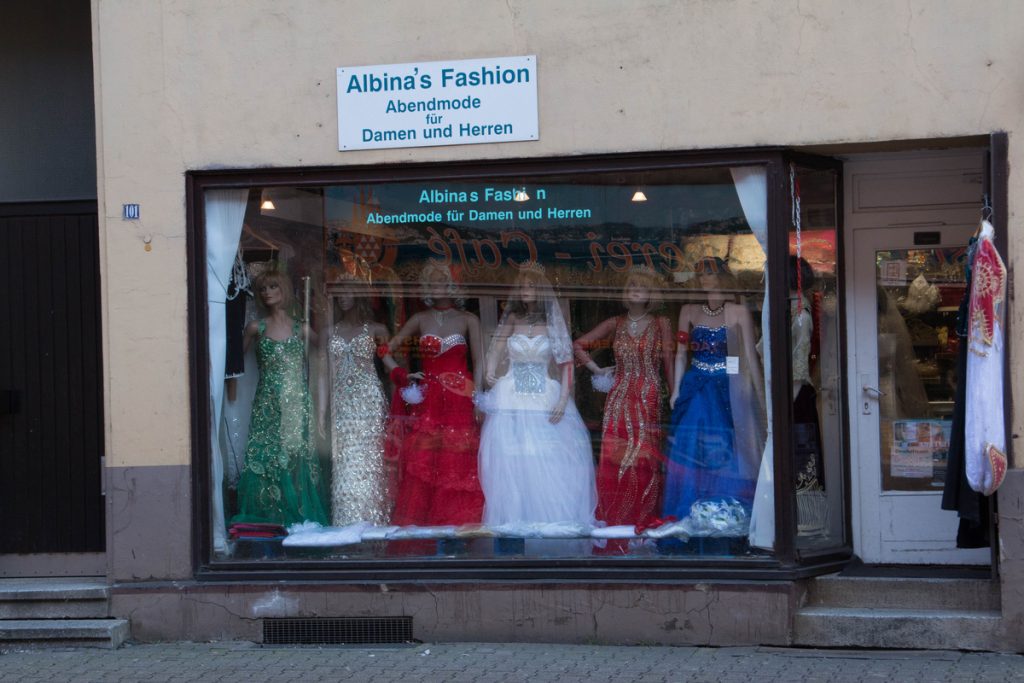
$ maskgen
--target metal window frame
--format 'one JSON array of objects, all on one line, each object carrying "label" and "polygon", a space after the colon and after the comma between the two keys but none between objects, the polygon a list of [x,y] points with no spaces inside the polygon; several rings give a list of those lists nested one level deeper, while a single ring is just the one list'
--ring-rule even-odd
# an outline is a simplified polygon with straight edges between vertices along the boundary
[{"label": "metal window frame", "polygon": [[[347,166],[195,171],[186,172],[188,315],[191,398],[192,493],[194,498],[192,526],[192,564],[196,578],[210,580],[452,581],[605,581],[696,580],[700,579],[782,581],[838,570],[853,556],[850,542],[801,558],[795,549],[796,503],[790,454],[790,422],[792,418],[787,287],[776,285],[770,288],[772,351],[773,445],[775,473],[776,546],[774,556],[763,558],[607,558],[597,557],[562,559],[494,558],[385,558],[362,560],[244,562],[213,559],[211,508],[209,358],[206,308],[204,191],[217,188],[306,187],[360,183],[489,179],[562,175],[761,165],[766,166],[768,189],[768,271],[773,283],[785,284],[789,249],[789,216],[788,163],[842,170],[835,159],[794,152],[780,146],[712,151],[650,152],[525,159],[358,165]],[[848,415],[843,410],[843,459],[846,464],[844,504],[845,538],[850,539]],[[842,265],[841,225],[837,225],[837,260]],[[841,332],[845,333],[845,316],[840,316]]]}]

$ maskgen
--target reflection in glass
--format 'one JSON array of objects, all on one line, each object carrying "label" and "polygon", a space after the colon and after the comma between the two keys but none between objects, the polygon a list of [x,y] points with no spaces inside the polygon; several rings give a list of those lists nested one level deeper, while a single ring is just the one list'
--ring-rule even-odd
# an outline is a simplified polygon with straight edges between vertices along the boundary
[{"label": "reflection in glass", "polygon": [[876,253],[878,325],[879,430],[883,491],[919,491],[941,489],[945,479],[955,382],[955,364],[959,338],[955,333],[956,313],[965,288],[963,261],[966,257],[966,247],[880,251]]},{"label": "reflection in glass", "polygon": [[844,489],[841,372],[837,255],[837,179],[834,171],[796,168],[800,197],[800,234],[791,230],[788,280],[792,375],[792,465],[796,476],[797,546],[801,551],[822,551],[839,547],[845,541],[843,525]]},{"label": "reflection in glass", "polygon": [[[766,304],[767,188],[763,166],[488,179],[274,188],[274,212],[259,209],[264,188],[207,192],[206,241],[210,251],[210,354],[214,367],[230,357],[211,377],[214,547],[217,559],[255,560],[405,557],[646,557],[686,555],[762,555],[774,545],[774,504],[765,375],[770,359]],[[275,299],[252,283],[259,272],[273,272],[282,292],[290,286],[302,295]],[[236,294],[218,300],[222,281]],[[631,201],[641,185],[647,201]]]}]

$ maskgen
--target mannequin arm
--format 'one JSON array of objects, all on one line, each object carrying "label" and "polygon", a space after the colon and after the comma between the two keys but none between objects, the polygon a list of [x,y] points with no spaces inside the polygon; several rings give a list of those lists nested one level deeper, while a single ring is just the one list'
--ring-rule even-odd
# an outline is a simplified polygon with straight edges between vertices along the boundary
[{"label": "mannequin arm", "polygon": [[664,317],[658,317],[656,321],[659,327],[659,332],[661,339],[661,349],[663,370],[666,382],[670,392],[674,390],[676,376],[673,350],[674,346],[672,336],[672,330],[668,319]]},{"label": "mannequin arm", "polygon": [[571,385],[571,378],[572,362],[566,362],[559,366],[560,395],[558,401],[551,411],[549,417],[549,422],[556,424],[562,419],[568,402]]},{"label": "mannequin arm", "polygon": [[410,377],[414,379],[420,373],[415,373],[411,376],[405,368],[398,365],[391,356],[404,345],[406,341],[414,335],[418,334],[420,330],[420,322],[421,318],[420,314],[415,314],[407,321],[387,345],[387,354],[394,366],[390,368],[389,375],[392,382],[396,387],[400,388],[406,386]]},{"label": "mannequin arm", "polygon": [[679,394],[679,385],[686,370],[689,339],[689,331],[691,327],[692,311],[690,305],[685,305],[680,309],[678,325],[679,339],[676,340],[676,347],[673,376],[674,382],[671,389],[670,408],[674,408]]},{"label": "mannequin arm", "polygon": [[251,347],[253,342],[258,334],[259,326],[259,321],[254,320],[247,325],[244,331],[243,342],[244,352],[248,352]]},{"label": "mannequin arm", "polygon": [[420,314],[415,314],[403,325],[396,335],[392,338],[388,344],[389,352],[392,354],[413,336],[419,334],[420,330]]},{"label": "mannequin arm", "polygon": [[599,342],[606,342],[609,337],[614,334],[616,323],[616,318],[608,318],[587,333],[578,338],[573,344],[574,354],[579,363],[595,374],[610,371],[612,368],[600,368],[593,360],[587,351]]},{"label": "mannequin arm", "polygon": [[473,361],[473,375],[474,387],[481,387],[484,373],[484,356],[482,348],[482,344],[479,320],[476,316],[470,313],[466,313],[470,350]]},{"label": "mannequin arm", "polygon": [[515,328],[516,320],[515,315],[510,315],[508,319],[495,331],[493,344],[486,355],[486,368],[485,379],[488,386],[493,386],[497,381],[496,373],[498,364],[503,358],[506,351],[507,340],[511,330]]},{"label": "mannequin arm", "polygon": [[[252,321],[245,327],[243,335],[243,356],[247,354],[258,332],[258,321]],[[236,399],[238,385],[237,378],[232,377],[226,379],[225,383],[226,387],[226,397],[228,401],[233,403]]]},{"label": "mannequin arm", "polygon": [[762,408],[765,406],[765,381],[754,342],[754,331],[752,319],[749,311],[743,306],[737,303],[737,323],[743,336],[743,350],[747,367],[752,376],[754,387]]},{"label": "mannequin arm", "polygon": [[[378,354],[388,374],[397,367],[399,367],[397,363],[394,359],[390,350],[390,346],[387,341],[389,337],[389,331],[386,325],[376,322],[373,326],[375,342],[378,344]],[[381,355],[384,350],[387,352]]]}]

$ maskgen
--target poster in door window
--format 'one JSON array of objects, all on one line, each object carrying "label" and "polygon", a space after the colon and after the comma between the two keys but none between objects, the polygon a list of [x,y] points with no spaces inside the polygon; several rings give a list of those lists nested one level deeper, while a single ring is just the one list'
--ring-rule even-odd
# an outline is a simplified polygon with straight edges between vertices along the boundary
[{"label": "poster in door window", "polygon": [[948,454],[951,420],[910,419],[893,421],[893,445],[890,462],[890,473],[891,477],[912,478],[926,478],[941,482],[944,478]]}]

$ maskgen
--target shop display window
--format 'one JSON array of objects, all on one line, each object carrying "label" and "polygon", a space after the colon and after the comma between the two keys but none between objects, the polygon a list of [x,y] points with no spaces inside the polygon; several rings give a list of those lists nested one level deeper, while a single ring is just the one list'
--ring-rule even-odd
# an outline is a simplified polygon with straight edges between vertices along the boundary
[{"label": "shop display window", "polygon": [[[775,549],[776,509],[771,428],[770,282],[786,275],[770,273],[767,164],[461,178],[273,185],[202,189],[201,219],[205,244],[210,408],[208,530],[212,561],[275,562],[430,559],[771,558]],[[813,265],[833,279],[821,291],[835,295],[835,250]]]},{"label": "shop display window", "polygon": [[838,174],[832,169],[821,170],[792,166],[794,208],[789,237],[788,287],[792,389],[791,458],[796,499],[797,547],[806,553],[833,548],[845,542],[844,515],[846,475],[843,458],[841,332],[839,302],[837,207]]}]

